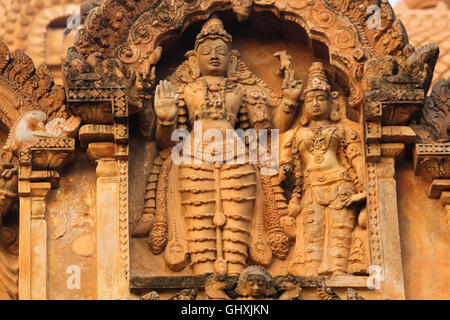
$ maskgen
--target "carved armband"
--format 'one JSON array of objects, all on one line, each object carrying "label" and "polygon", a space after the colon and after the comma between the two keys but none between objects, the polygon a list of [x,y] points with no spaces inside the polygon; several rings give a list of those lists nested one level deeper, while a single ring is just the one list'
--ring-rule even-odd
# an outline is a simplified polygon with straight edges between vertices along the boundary
[{"label": "carved armband", "polygon": [[358,149],[354,144],[350,144],[347,148],[346,151],[346,156],[347,158],[350,163],[356,158],[361,155],[360,151]]},{"label": "carved armband", "polygon": [[163,127],[168,127],[176,125],[176,121],[160,121],[158,118],[158,125],[162,126]]},{"label": "carved armband", "polygon": [[344,146],[345,154],[347,159],[350,163],[356,158],[361,155],[360,149],[357,145],[361,142],[357,133],[352,129],[346,129],[345,132],[345,148]]}]

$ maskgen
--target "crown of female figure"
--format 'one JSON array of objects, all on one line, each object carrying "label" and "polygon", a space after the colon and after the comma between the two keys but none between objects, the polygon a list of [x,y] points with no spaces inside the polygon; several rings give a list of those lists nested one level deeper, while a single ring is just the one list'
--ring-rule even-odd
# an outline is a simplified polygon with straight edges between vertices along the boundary
[{"label": "crown of female figure", "polygon": [[323,64],[319,62],[314,62],[308,72],[308,77],[303,96],[305,96],[307,92],[318,90],[322,90],[330,93],[331,87],[327,78]]},{"label": "crown of female figure", "polygon": [[195,50],[197,50],[200,44],[209,39],[222,39],[231,49],[232,37],[224,28],[223,22],[217,17],[212,17],[204,24],[200,32],[197,36],[195,44]]}]

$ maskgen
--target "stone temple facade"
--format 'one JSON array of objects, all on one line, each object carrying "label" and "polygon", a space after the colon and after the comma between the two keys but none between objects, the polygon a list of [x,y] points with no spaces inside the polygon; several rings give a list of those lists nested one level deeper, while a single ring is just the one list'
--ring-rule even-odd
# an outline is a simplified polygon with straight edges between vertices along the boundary
[{"label": "stone temple facade", "polygon": [[449,265],[450,189],[448,1],[405,1],[392,8],[387,0],[94,0],[82,1],[48,0],[0,1],[0,193],[0,299],[44,299],[244,300],[449,299],[450,271]]}]

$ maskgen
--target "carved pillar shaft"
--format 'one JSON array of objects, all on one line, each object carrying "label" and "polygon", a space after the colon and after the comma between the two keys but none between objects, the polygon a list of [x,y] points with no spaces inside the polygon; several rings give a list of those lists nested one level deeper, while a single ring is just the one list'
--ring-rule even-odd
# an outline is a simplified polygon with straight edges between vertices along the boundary
[{"label": "carved pillar shaft", "polygon": [[[19,239],[22,239],[19,243],[19,299],[23,300],[27,300],[31,299],[31,249],[30,245],[31,233],[31,190],[30,181],[26,180],[19,180],[19,186],[20,206],[19,213],[20,217],[19,224],[20,227],[19,232]],[[25,171],[30,171],[31,167],[19,168],[19,176],[23,175]]]},{"label": "carved pillar shaft", "polygon": [[402,265],[398,216],[397,195],[397,185],[394,178],[395,174],[395,161],[403,156],[404,152],[404,144],[393,143],[393,144],[381,144],[381,153],[382,157],[379,163],[369,163],[369,231],[371,234],[372,265],[381,267],[381,275],[373,269],[372,277],[380,277],[374,281],[380,281],[381,286],[380,290],[387,290],[392,293],[391,299],[405,299],[403,275],[403,269]]},{"label": "carved pillar shaft", "polygon": [[[51,187],[50,182],[38,182],[34,183],[27,180],[23,180],[19,182],[20,198],[20,227],[19,268],[19,299],[24,300],[45,300],[47,295],[46,293],[47,285],[47,223],[45,218],[46,208],[46,198]],[[21,173],[26,172],[30,172],[29,167],[25,167]]]},{"label": "carved pillar shaft", "polygon": [[448,231],[450,231],[450,192],[446,191],[443,191],[441,195],[440,200],[445,209],[447,220]]},{"label": "carved pillar shaft", "polygon": [[97,199],[97,277],[98,299],[104,300],[117,299],[123,299],[127,297],[129,292],[128,273],[129,266],[128,213],[128,162],[123,160],[118,160],[111,158],[104,158],[97,161],[97,167],[96,171],[97,177],[96,195]]},{"label": "carved pillar shaft", "polygon": [[45,201],[52,184],[48,182],[42,182],[38,183],[31,183],[31,232],[30,236],[31,252],[31,300],[45,300],[47,295],[46,291],[47,289],[47,222],[45,217],[46,209],[46,205]]},{"label": "carved pillar shaft", "polygon": [[119,219],[118,211],[119,205],[118,174],[117,162],[113,159],[103,159],[97,161],[97,167],[96,171],[97,177],[97,190],[96,194],[97,198],[97,272],[98,294],[98,299],[112,299],[117,296],[118,273],[119,261],[118,257],[119,247],[118,248],[119,241],[118,237],[119,231],[118,223]]}]

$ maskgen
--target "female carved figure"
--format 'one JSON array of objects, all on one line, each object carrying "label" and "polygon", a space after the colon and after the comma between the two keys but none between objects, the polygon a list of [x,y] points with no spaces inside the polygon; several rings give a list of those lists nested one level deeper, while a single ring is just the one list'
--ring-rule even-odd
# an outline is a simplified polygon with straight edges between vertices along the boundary
[{"label": "female carved figure", "polygon": [[[148,240],[151,249],[156,255],[164,251],[165,261],[171,270],[178,271],[190,264],[195,275],[214,272],[219,274],[238,275],[246,268],[248,259],[260,265],[269,265],[273,254],[283,259],[287,254],[288,239],[279,224],[279,219],[271,215],[271,230],[263,230],[267,213],[262,199],[264,186],[259,173],[259,164],[248,162],[248,148],[244,142],[227,137],[227,130],[238,128],[270,129],[273,125],[267,109],[267,95],[272,92],[249,71],[239,58],[239,53],[231,49],[231,36],[224,30],[222,22],[216,18],[211,18],[203,27],[196,40],[194,50],[186,54],[187,59],[169,80],[160,81],[155,93],[155,110],[158,120],[156,139],[161,149],[172,147],[171,137],[175,129],[192,129],[182,148],[184,162],[172,164],[167,148],[154,163],[159,173],[149,178],[148,194],[156,195],[154,203],[150,199],[141,220],[152,227]],[[286,80],[280,114],[275,117],[275,125],[292,121],[293,110],[301,92],[298,82]],[[203,140],[197,144],[194,135],[199,133]],[[240,163],[237,157],[243,155],[247,159]],[[213,131],[213,137],[206,138]],[[278,227],[272,224],[278,221]]]},{"label": "female carved figure", "polygon": [[290,130],[284,135],[281,150],[280,164],[282,181],[290,171],[295,174],[296,183],[289,205],[289,217],[282,218],[286,225],[292,225],[292,219],[296,219],[296,242],[294,255],[289,272],[295,275],[344,275],[348,273],[348,263],[351,245],[352,232],[355,226],[356,204],[363,201],[366,197],[362,187],[364,181],[363,161],[360,150],[360,140],[356,132],[350,127],[354,124],[350,121],[344,122],[337,108],[337,93],[332,93],[322,63],[314,63],[310,69],[308,81],[304,90],[304,114],[303,125]]}]

